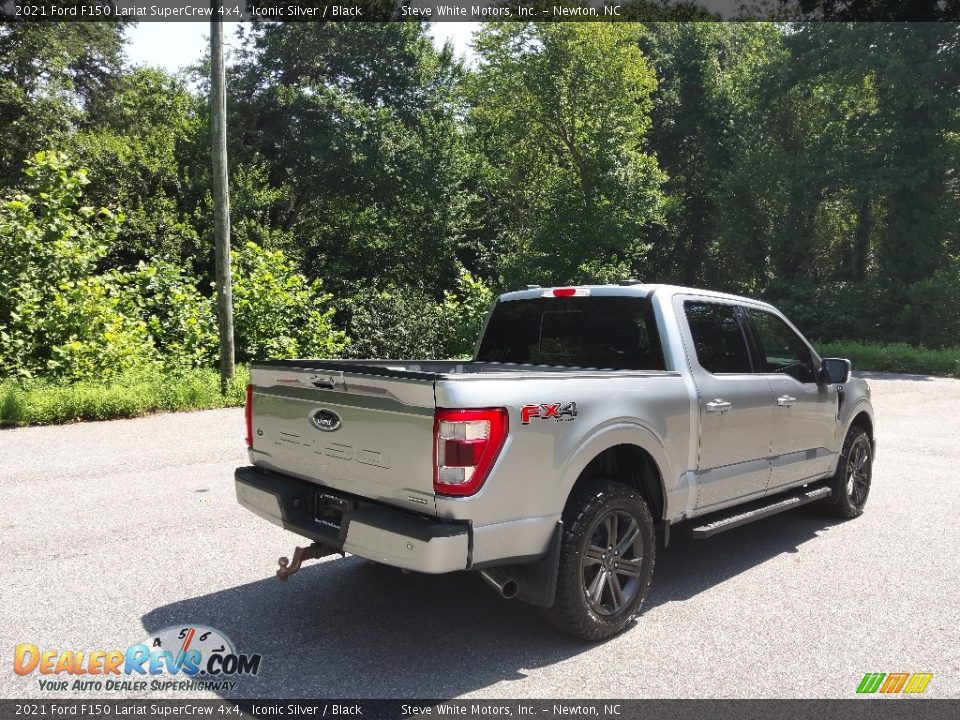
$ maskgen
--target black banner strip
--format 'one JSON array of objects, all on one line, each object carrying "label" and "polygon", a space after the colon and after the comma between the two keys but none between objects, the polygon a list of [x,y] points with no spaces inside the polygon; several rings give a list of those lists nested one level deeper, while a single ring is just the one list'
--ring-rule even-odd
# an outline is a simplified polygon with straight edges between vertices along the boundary
[{"label": "black banner strip", "polygon": [[919,718],[926,720],[953,720],[960,716],[960,699],[882,697],[874,695],[850,700],[595,700],[562,699],[506,700],[293,700],[289,699],[195,700],[125,700],[102,698],[67,700],[0,700],[0,720],[66,718],[112,719],[119,718],[209,718],[213,720],[240,718],[284,718],[288,720],[405,720],[409,718],[461,718],[465,720],[520,719],[565,720],[571,718],[594,718],[602,720],[908,720]]},{"label": "black banner strip", "polygon": [[636,0],[617,2],[610,0],[371,0],[356,2],[343,0],[0,0],[0,20],[45,22],[65,21],[208,22],[217,16],[225,21],[341,22],[401,21],[464,22],[502,21],[663,21],[900,22],[960,21],[960,0],[870,0],[844,1],[814,0]]}]

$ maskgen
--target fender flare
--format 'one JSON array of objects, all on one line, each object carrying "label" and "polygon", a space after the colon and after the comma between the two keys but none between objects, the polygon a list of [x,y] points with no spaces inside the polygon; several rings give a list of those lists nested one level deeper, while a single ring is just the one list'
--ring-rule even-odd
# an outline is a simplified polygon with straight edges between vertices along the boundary
[{"label": "fender flare", "polygon": [[873,409],[870,401],[866,398],[860,398],[848,409],[848,416],[845,422],[843,432],[840,441],[841,445],[845,440],[850,431],[855,419],[862,414],[866,414],[870,421],[872,430],[875,424]]},{"label": "fender flare", "polygon": [[[866,414],[870,421],[872,429],[874,426],[874,415],[871,402],[866,398],[860,398],[851,405],[848,411],[848,416],[844,421],[842,433],[838,438],[838,448],[836,465],[833,472],[836,473],[842,460],[842,450],[854,421],[860,414]],[[871,443],[875,456],[876,450],[876,441],[875,436],[871,435]]]},{"label": "fender flare", "polygon": [[660,476],[659,480],[663,501],[663,517],[669,517],[667,507],[668,502],[667,479],[675,477],[666,449],[658,435],[645,425],[620,419],[616,419],[599,428],[592,434],[584,439],[571,454],[568,460],[558,488],[565,504],[576,482],[590,462],[610,448],[621,445],[629,445],[637,447],[647,453],[652,459]]}]

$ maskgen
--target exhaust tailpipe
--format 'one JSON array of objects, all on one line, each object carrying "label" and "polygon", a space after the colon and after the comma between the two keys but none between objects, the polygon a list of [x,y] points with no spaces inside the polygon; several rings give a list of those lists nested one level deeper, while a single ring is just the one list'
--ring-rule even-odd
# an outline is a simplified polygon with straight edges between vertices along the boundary
[{"label": "exhaust tailpipe", "polygon": [[512,599],[518,594],[519,588],[517,581],[501,568],[493,568],[486,570],[480,570],[481,577],[499,593],[501,597],[508,599]]}]

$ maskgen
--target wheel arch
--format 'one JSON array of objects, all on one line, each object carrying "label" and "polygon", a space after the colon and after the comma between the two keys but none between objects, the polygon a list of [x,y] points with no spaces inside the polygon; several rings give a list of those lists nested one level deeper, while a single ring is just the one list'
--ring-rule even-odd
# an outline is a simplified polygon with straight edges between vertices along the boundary
[{"label": "wheel arch", "polygon": [[847,434],[854,427],[859,427],[865,430],[872,444],[874,443],[874,434],[873,419],[866,409],[862,409],[855,413],[850,422],[847,429]]},{"label": "wheel arch", "polygon": [[867,401],[861,400],[854,405],[850,410],[850,414],[843,431],[843,433],[839,440],[841,448],[847,437],[854,427],[862,428],[867,433],[873,452],[876,452],[877,446],[874,431],[874,421],[872,409]]},{"label": "wheel arch", "polygon": [[663,447],[659,442],[638,442],[637,428],[623,428],[605,433],[600,439],[589,444],[578,453],[576,462],[572,464],[565,477],[564,486],[564,505],[577,487],[593,478],[600,477],[621,482],[636,489],[646,501],[655,522],[663,520],[667,515],[667,490],[665,481],[669,476],[669,462]]}]

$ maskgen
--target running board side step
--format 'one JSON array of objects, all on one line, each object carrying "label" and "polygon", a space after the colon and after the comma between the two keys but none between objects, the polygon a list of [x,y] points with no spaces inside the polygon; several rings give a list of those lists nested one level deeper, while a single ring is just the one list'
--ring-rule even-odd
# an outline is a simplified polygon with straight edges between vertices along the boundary
[{"label": "running board side step", "polygon": [[807,487],[784,496],[775,497],[772,502],[768,499],[766,504],[754,505],[752,509],[712,520],[707,523],[693,528],[692,535],[694,539],[704,539],[725,531],[819,500],[829,497],[832,493],[832,488],[825,486]]}]

